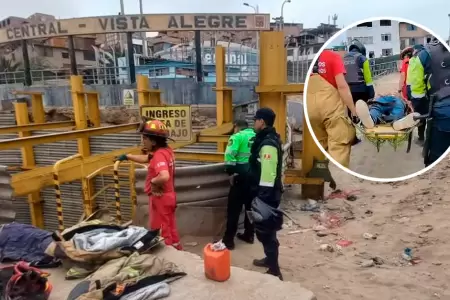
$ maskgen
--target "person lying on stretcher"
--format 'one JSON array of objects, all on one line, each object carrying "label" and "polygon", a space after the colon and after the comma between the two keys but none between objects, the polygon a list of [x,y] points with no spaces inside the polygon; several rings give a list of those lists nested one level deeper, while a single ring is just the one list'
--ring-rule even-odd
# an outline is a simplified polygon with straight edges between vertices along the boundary
[{"label": "person lying on stretcher", "polygon": [[400,97],[393,95],[383,95],[367,102],[367,103],[362,100],[358,100],[356,103],[356,113],[361,122],[366,129],[371,129],[380,124],[391,124],[394,130],[399,131],[414,127],[418,122],[414,120],[414,116],[418,116],[418,113],[411,113],[407,114],[407,105]]}]

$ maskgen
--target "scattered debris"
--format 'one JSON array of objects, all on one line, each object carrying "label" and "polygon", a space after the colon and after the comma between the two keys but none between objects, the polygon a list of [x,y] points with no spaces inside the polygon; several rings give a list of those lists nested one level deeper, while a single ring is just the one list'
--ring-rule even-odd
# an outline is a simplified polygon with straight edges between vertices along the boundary
[{"label": "scattered debris", "polygon": [[345,247],[347,247],[353,244],[353,242],[349,240],[340,240],[335,244],[337,245],[344,248]]},{"label": "scattered debris", "polygon": [[341,198],[350,201],[355,201],[357,200],[357,196],[355,195],[353,195],[361,190],[354,190],[347,192],[343,191],[339,189],[336,189],[327,196],[327,200],[332,199]]},{"label": "scattered debris", "polygon": [[361,265],[362,267],[366,268],[375,266],[375,262],[372,260],[366,260],[362,262]]},{"label": "scattered debris", "polygon": [[323,251],[333,252],[335,251],[334,247],[328,244],[324,244],[320,245],[320,250]]},{"label": "scattered debris", "polygon": [[192,247],[198,246],[198,242],[188,242],[184,243],[185,246]]},{"label": "scattered debris", "polygon": [[373,239],[377,239],[377,236],[369,233],[365,233],[364,232],[363,237],[368,240]]},{"label": "scattered debris", "polygon": [[326,232],[317,232],[317,236],[320,237],[324,237],[328,235],[330,233]]}]

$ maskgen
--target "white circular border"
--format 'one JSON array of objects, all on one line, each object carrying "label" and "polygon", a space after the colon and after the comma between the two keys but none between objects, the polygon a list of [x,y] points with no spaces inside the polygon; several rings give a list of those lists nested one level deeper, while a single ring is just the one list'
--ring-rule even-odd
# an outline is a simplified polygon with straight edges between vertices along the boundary
[{"label": "white circular border", "polygon": [[313,59],[307,74],[304,87],[304,99],[303,103],[304,107],[304,116],[306,119],[306,123],[314,141],[319,148],[326,157],[342,170],[356,177],[366,180],[377,182],[393,182],[407,180],[420,175],[430,170],[444,159],[450,152],[450,148],[449,147],[442,156],[429,166],[409,175],[392,178],[380,178],[363,175],[343,166],[332,158],[326,150],[322,146],[317,139],[310,123],[307,110],[307,89],[310,75],[314,66],[320,55],[336,37],[344,33],[349,29],[361,23],[370,22],[381,20],[389,20],[409,23],[425,30],[439,40],[447,49],[450,53],[450,48],[442,38],[437,35],[430,29],[417,23],[407,19],[396,17],[388,17],[374,17],[360,20],[349,25],[342,29],[327,41],[324,44],[320,49],[318,53]]}]

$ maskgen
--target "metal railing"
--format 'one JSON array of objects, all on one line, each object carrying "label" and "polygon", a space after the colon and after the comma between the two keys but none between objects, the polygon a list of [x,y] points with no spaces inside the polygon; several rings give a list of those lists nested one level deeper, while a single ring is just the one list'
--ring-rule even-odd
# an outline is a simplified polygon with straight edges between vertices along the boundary
[{"label": "metal railing", "polygon": [[379,78],[379,77],[399,72],[398,61],[392,61],[390,62],[382,63],[371,66],[372,75],[374,79]]}]

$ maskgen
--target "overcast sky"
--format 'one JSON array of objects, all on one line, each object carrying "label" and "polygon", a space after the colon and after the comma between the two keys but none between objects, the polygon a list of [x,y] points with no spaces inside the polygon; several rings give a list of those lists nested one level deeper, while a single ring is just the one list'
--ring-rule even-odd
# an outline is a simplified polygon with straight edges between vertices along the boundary
[{"label": "overcast sky", "polygon": [[[406,18],[421,24],[429,28],[442,38],[447,39],[449,35],[449,26],[450,0],[430,0],[426,1],[418,0],[401,1],[395,0],[378,0],[374,1],[364,0],[291,0],[291,4],[286,2],[284,10],[285,22],[302,22],[307,27],[314,27],[321,22],[328,23],[328,15],[338,14],[337,24],[341,27],[362,19],[370,17],[395,16]],[[0,0],[1,7],[0,14],[1,19],[10,16],[26,17],[36,12],[50,14],[60,18],[68,18],[107,15],[116,15],[120,10],[120,0]],[[144,13],[250,13],[254,11],[250,8],[242,5],[242,3],[248,1],[250,5],[259,5],[260,13],[270,13],[272,17],[281,15],[282,0],[228,0],[224,1],[218,0],[142,0],[144,4]],[[125,14],[139,13],[139,0],[125,0]]]}]

